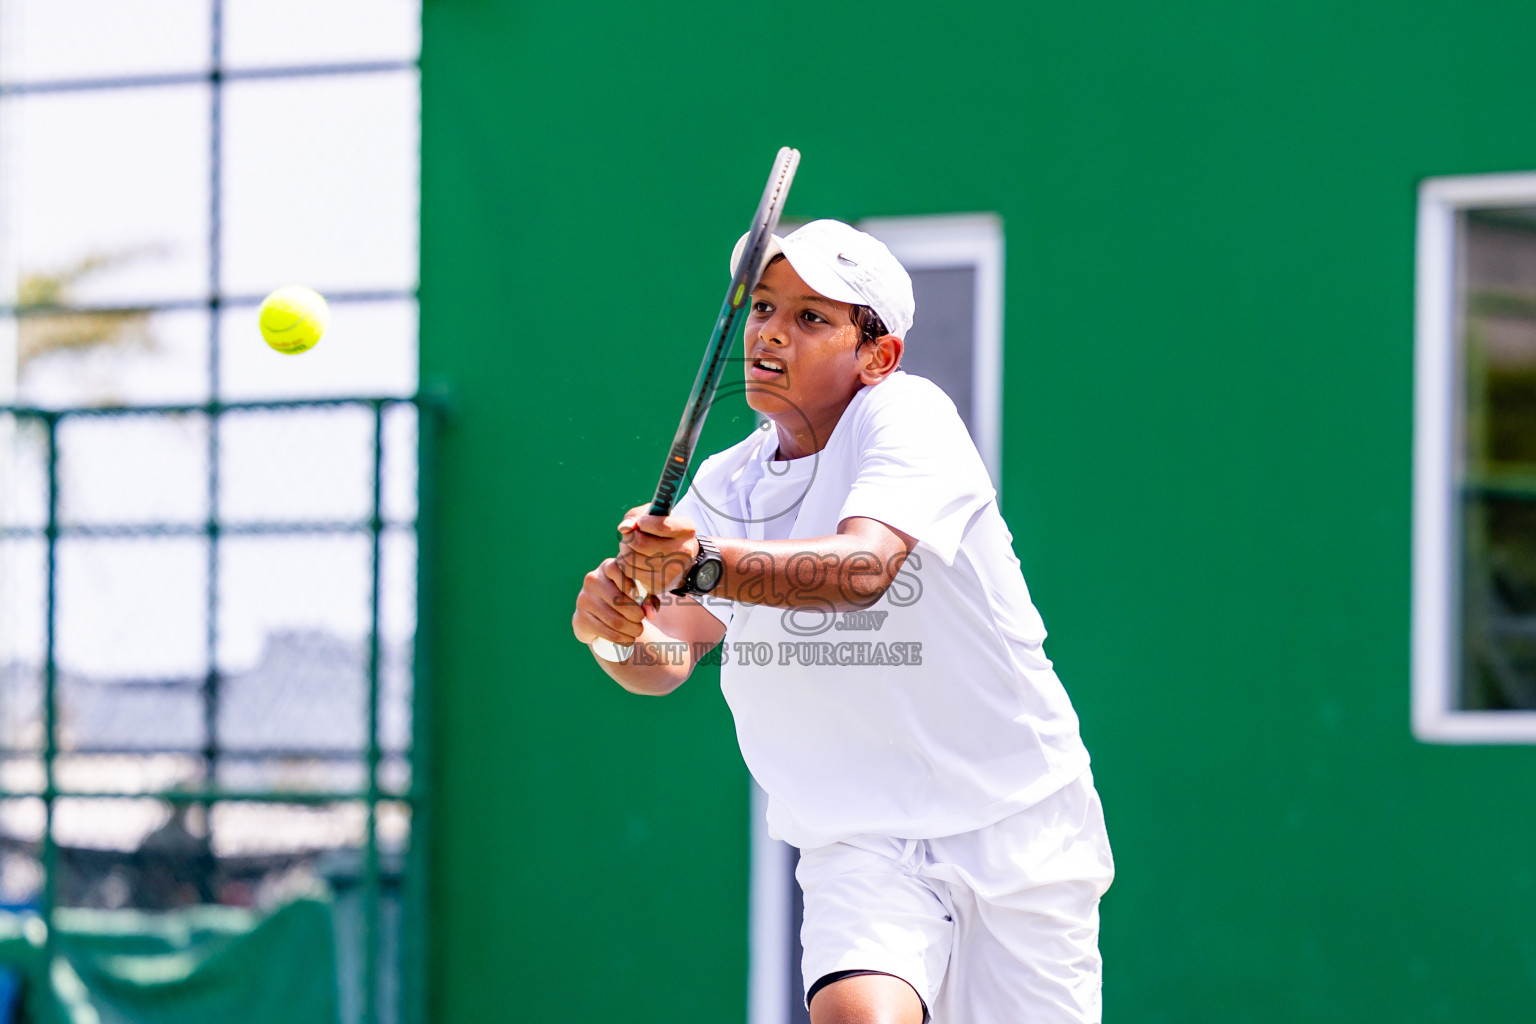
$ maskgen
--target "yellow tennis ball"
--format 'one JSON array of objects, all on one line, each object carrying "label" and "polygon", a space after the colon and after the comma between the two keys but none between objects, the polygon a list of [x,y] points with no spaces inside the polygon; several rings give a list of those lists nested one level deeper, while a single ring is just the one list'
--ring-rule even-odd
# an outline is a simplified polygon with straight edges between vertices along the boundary
[{"label": "yellow tennis ball", "polygon": [[273,291],[260,305],[259,320],[261,332],[269,346],[280,353],[297,354],[309,350],[319,341],[329,324],[329,310],[325,299],[315,291],[301,286],[286,286]]}]

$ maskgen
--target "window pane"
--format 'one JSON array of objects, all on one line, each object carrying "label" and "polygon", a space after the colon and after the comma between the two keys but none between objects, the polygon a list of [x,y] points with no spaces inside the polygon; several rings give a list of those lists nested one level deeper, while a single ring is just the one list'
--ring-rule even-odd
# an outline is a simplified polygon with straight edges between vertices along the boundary
[{"label": "window pane", "polygon": [[976,271],[974,267],[917,268],[911,271],[916,308],[922,311],[904,340],[902,368],[936,382],[954,402],[961,417],[974,434],[976,427],[972,415],[972,383],[975,355]]},{"label": "window pane", "polygon": [[320,290],[414,289],[417,275],[418,74],[411,71],[317,79],[233,82],[226,89],[224,159],[225,174],[223,291],[238,295],[262,295],[282,285],[301,284]]},{"label": "window pane", "polygon": [[6,215],[14,233],[10,257],[17,261],[20,300],[130,304],[147,299],[203,297],[208,287],[209,91],[205,85],[14,97],[4,100],[7,156],[14,179],[5,193]]},{"label": "window pane", "polygon": [[1464,219],[1464,483],[1463,632],[1462,647],[1464,706],[1474,710],[1536,709],[1536,208],[1472,210]]},{"label": "window pane", "polygon": [[153,73],[203,71],[209,67],[211,14],[209,0],[22,0],[5,0],[3,28],[6,39],[0,52],[6,82],[115,77]]},{"label": "window pane", "polygon": [[224,0],[224,57],[227,67],[282,66],[385,60],[414,60],[420,49],[420,0]]}]

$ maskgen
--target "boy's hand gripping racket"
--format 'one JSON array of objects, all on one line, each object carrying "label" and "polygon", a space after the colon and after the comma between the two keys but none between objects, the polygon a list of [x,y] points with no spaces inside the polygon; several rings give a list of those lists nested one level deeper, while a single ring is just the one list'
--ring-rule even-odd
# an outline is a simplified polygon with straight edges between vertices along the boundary
[{"label": "boy's hand gripping racket", "polygon": [[[666,461],[649,514],[666,516],[675,504],[726,363],[739,315],[746,308],[765,266],[769,242],[778,224],[800,157],[798,150],[784,146],[778,153],[758,207],[741,258],[732,279]],[[600,637],[591,644],[596,655],[614,663],[629,659],[633,645],[619,645]],[[647,597],[645,586],[633,580],[639,601]]]}]

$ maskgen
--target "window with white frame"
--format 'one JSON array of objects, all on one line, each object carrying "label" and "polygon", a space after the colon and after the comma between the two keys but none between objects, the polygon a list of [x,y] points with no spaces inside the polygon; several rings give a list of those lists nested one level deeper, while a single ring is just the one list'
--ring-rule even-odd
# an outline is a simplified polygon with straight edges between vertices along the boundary
[{"label": "window with white frame", "polygon": [[1413,725],[1417,738],[1437,743],[1536,743],[1536,173],[1430,179],[1421,185],[1418,216],[1413,609]]},{"label": "window with white frame", "polygon": [[[1001,220],[991,213],[868,219],[857,225],[883,241],[908,270],[913,280],[916,316],[906,339],[901,368],[937,382],[955,402],[996,485],[1000,475],[1003,282],[1003,236]],[[802,998],[799,932],[803,906],[794,873],[797,858],[795,849],[768,836],[765,820],[767,795],[752,786],[750,1024],[809,1024]]]}]

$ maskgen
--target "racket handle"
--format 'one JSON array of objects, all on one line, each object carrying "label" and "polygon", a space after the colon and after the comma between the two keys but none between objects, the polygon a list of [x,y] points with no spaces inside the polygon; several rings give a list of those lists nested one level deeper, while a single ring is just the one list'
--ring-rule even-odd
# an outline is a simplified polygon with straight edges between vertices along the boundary
[{"label": "racket handle", "polygon": [[[621,663],[630,659],[633,649],[633,645],[620,645],[603,638],[598,638],[592,642],[591,647],[594,653],[604,660],[614,663]],[[632,581],[636,592],[635,599],[639,602],[644,602],[648,595],[646,588],[640,582]]]}]

